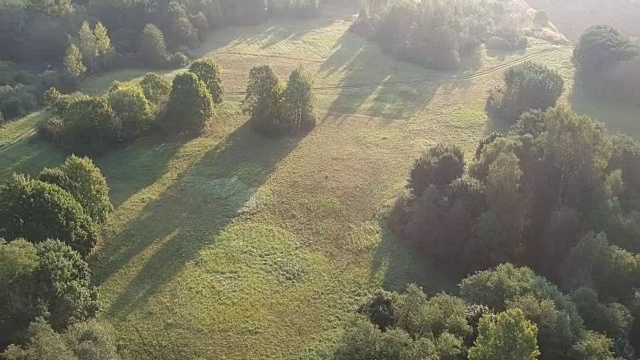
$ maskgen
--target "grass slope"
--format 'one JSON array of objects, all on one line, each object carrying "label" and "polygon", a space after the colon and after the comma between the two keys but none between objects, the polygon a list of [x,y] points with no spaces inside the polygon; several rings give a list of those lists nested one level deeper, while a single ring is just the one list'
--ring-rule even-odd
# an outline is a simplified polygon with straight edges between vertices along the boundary
[{"label": "grass slope", "polygon": [[[193,140],[145,138],[96,160],[108,179],[117,210],[104,229],[104,238],[90,260],[100,290],[104,317],[116,324],[129,358],[152,357],[161,349],[177,358],[192,357],[238,359],[284,358],[292,354],[320,349],[336,340],[355,308],[373,288],[404,289],[406,282],[417,282],[429,291],[452,290],[451,283],[414,259],[411,249],[393,237],[384,222],[384,215],[403,188],[412,162],[426,146],[439,142],[459,143],[470,155],[484,134],[505,127],[488,120],[483,109],[487,91],[500,83],[504,68],[527,59],[545,62],[561,71],[571,84],[570,48],[538,43],[522,54],[480,54],[457,72],[437,73],[392,59],[380,53],[376,46],[348,32],[348,22],[320,19],[314,22],[269,24],[251,28],[231,28],[216,34],[200,55],[214,58],[223,66],[227,100],[218,110],[220,115],[209,135]],[[238,108],[250,68],[264,63],[273,66],[282,79],[298,65],[315,74],[319,126],[305,138],[263,139],[252,132]],[[0,178],[14,171],[38,172],[42,166],[60,164],[63,155],[44,144],[24,139],[40,116],[36,114],[0,129]],[[89,79],[86,90],[98,94],[114,79],[137,80],[145,71],[129,70]],[[636,136],[640,133],[637,123],[620,116],[625,128]],[[574,101],[576,97],[567,92],[562,101]]]}]

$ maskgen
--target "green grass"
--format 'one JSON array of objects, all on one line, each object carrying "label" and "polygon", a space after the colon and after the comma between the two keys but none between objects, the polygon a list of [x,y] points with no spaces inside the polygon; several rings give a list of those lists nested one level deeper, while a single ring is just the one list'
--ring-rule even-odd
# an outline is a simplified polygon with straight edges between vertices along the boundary
[{"label": "green grass", "polygon": [[[239,111],[240,95],[230,95],[218,111],[220,115],[206,136],[191,140],[148,137],[117,149],[96,161],[108,178],[116,211],[104,228],[102,241],[90,259],[103,310],[101,316],[113,322],[120,333],[123,349],[131,359],[161,349],[207,358],[246,359],[280,358],[325,347],[335,341],[358,304],[375,288],[403,289],[408,282],[417,282],[430,292],[453,291],[452,283],[416,260],[410,247],[396,239],[385,224],[385,215],[404,188],[406,177],[415,157],[427,146],[442,141],[461,145],[470,156],[479,139],[502,125],[490,122],[483,111],[487,92],[500,83],[504,68],[528,57],[559,69],[571,85],[570,48],[537,43],[525,53],[480,54],[457,72],[439,73],[393,60],[381,53],[375,45],[347,32],[349,22],[320,19],[309,23],[291,22],[244,28],[231,28],[216,34],[199,55],[216,59],[222,65],[225,88],[231,92],[243,91],[250,68],[257,65],[271,64],[283,80],[298,65],[315,74],[315,86],[326,88],[317,92],[318,126],[305,138],[265,139],[255,134],[246,124],[247,117]],[[0,128],[0,176],[4,178],[13,171],[38,172],[42,166],[59,164],[64,157],[48,145],[22,138],[29,134],[39,115],[34,115]],[[95,94],[104,91],[113,79],[136,80],[146,71],[129,70],[91,78],[82,89]],[[638,125],[611,108],[601,119],[611,125],[623,121],[631,134],[640,135]],[[576,101],[569,88],[561,102]]]}]

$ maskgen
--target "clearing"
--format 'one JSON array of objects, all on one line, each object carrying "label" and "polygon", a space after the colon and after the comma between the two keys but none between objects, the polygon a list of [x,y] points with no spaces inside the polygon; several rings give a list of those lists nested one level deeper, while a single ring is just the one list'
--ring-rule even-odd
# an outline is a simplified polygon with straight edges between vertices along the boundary
[{"label": "clearing", "polygon": [[[104,229],[104,239],[90,260],[96,283],[100,287],[103,316],[117,325],[123,346],[131,357],[162,347],[175,351],[175,359],[191,355],[203,358],[247,359],[286,358],[293,354],[310,353],[334,342],[356,307],[374,288],[403,289],[407,282],[417,282],[430,292],[453,290],[450,282],[415,260],[409,247],[392,236],[383,217],[404,188],[411,164],[424,148],[441,141],[461,145],[471,156],[478,141],[490,132],[504,128],[488,120],[483,108],[488,91],[501,82],[503,69],[527,59],[543,62],[561,71],[570,85],[572,81],[571,48],[538,42],[522,53],[479,54],[456,72],[440,73],[397,61],[380,53],[376,45],[348,32],[349,22],[324,18],[306,22],[277,22],[256,27],[230,28],[215,34],[199,55],[216,59],[223,68],[224,83],[228,94],[210,134],[190,141],[147,137],[96,160],[109,182],[116,211]],[[305,138],[263,139],[252,132],[239,108],[250,68],[264,64],[272,65],[282,80],[298,65],[315,74],[319,125]],[[44,165],[59,165],[64,156],[51,147],[29,137],[40,115],[34,114],[0,129],[0,180],[14,171],[37,173]],[[568,88],[562,101],[571,101],[605,121],[610,128],[640,135],[634,111],[614,110],[582,100]],[[83,89],[98,94],[114,80],[134,80],[146,72],[142,70],[125,70],[88,80]]]}]

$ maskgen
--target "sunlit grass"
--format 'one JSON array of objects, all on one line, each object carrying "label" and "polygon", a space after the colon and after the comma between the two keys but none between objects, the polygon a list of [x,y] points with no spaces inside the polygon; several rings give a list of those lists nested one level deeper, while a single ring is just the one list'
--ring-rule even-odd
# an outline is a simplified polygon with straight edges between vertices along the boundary
[{"label": "sunlit grass", "polygon": [[[427,146],[444,141],[461,145],[470,156],[479,140],[489,132],[504,129],[488,120],[483,108],[488,91],[502,82],[502,72],[509,65],[528,58],[545,63],[561,71],[570,87],[573,73],[569,49],[538,43],[524,53],[482,54],[466,61],[460,72],[439,73],[395,60],[381,53],[377,46],[347,31],[349,23],[339,20],[321,19],[311,22],[270,23],[258,27],[232,28],[214,34],[199,55],[215,58],[222,66],[225,89],[230,93],[243,91],[251,66],[271,64],[283,80],[298,65],[315,75],[316,98],[319,125],[305,138],[265,139],[253,133],[240,109],[241,94],[229,94],[218,110],[219,116],[206,135],[193,140],[150,136],[120,147],[96,161],[108,178],[116,211],[104,228],[103,238],[90,261],[101,295],[102,315],[118,328],[124,350],[129,357],[161,348],[204,358],[253,359],[280,358],[306,350],[321,349],[334,342],[356,307],[374,288],[403,289],[407,282],[418,282],[430,292],[453,290],[452,283],[415,259],[411,248],[395,239],[384,220],[395,198],[404,191],[407,175],[414,160]],[[0,128],[0,146],[7,148],[0,157],[1,179],[15,170],[37,173],[43,165],[56,165],[65,157],[47,144],[22,139],[31,133],[39,115],[34,115]],[[104,92],[113,80],[137,81],[146,70],[125,70],[90,78],[80,90],[95,94]],[[608,125],[621,120],[632,134],[639,134],[637,123],[618,115],[615,108],[600,108]],[[561,102],[569,102],[569,87]]]}]

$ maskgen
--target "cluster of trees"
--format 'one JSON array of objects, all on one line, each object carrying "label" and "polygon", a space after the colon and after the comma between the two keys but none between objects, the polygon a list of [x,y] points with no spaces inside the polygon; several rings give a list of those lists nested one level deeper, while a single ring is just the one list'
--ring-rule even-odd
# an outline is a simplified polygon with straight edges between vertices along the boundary
[{"label": "cluster of trees", "polygon": [[466,278],[459,284],[460,296],[441,294],[427,297],[418,286],[410,285],[404,294],[379,290],[359,309],[360,315],[346,330],[333,355],[333,359],[383,359],[494,360],[498,359],[519,360],[588,360],[636,359],[632,347],[614,340],[616,335],[610,331],[623,331],[629,326],[627,317],[615,310],[598,314],[599,319],[591,321],[598,308],[589,308],[584,299],[591,291],[583,287],[580,293],[569,296],[565,295],[554,285],[528,268],[504,264],[490,270],[479,272]]},{"label": "cluster of trees", "polygon": [[286,85],[281,84],[277,76],[271,68],[267,65],[253,68],[250,72],[249,80],[243,105],[245,112],[251,114],[251,123],[256,131],[269,136],[279,136],[285,134],[292,134],[309,131],[316,125],[316,119],[314,113],[312,83],[311,79],[300,67],[292,72]]},{"label": "cluster of trees", "polygon": [[454,0],[417,1],[407,0],[400,1],[366,0],[357,22],[353,25],[352,30],[363,35],[369,36],[379,43],[382,49],[400,59],[420,64],[432,68],[444,70],[453,69],[459,67],[461,55],[471,55],[483,42],[500,50],[523,48],[527,46],[527,39],[519,25],[507,15],[506,0]]},{"label": "cluster of trees", "polygon": [[555,107],[558,99],[562,95],[564,88],[564,81],[559,73],[543,65],[528,61],[512,67],[504,73],[504,87],[499,87],[491,92],[486,103],[486,110],[490,115],[504,119],[510,124],[515,123],[523,113],[532,110],[544,110]]},{"label": "cluster of trees", "polygon": [[640,105],[640,48],[637,43],[631,40],[612,27],[602,25],[588,28],[581,36],[573,51],[573,61],[576,67],[576,73],[578,82],[583,88],[599,97],[633,105]]},{"label": "cluster of trees", "polygon": [[13,175],[0,189],[0,290],[0,345],[3,349],[12,343],[22,344],[10,346],[3,356],[8,359],[34,360],[47,358],[66,359],[113,359],[116,350],[111,329],[107,326],[91,320],[98,310],[97,291],[92,284],[90,270],[83,257],[89,254],[96,243],[98,235],[98,226],[106,220],[113,207],[110,201],[106,179],[90,159],[71,156],[59,168],[46,168],[34,179],[24,175]]},{"label": "cluster of trees", "polygon": [[180,74],[175,77],[172,85],[163,77],[154,73],[148,73],[139,84],[114,82],[106,95],[93,97],[78,93],[65,96],[53,88],[46,92],[46,102],[50,110],[55,116],[40,127],[41,136],[74,153],[97,154],[105,152],[115,144],[135,139],[156,124],[161,129],[170,134],[183,133],[198,134],[203,130],[206,124],[214,115],[214,102],[219,103],[223,101],[223,92],[220,68],[214,61],[205,59],[194,62],[186,73]]},{"label": "cluster of trees", "polygon": [[[394,228],[418,247],[422,254],[453,274],[461,275],[507,262],[526,265],[559,284],[563,290],[586,302],[583,308],[594,313],[585,317],[585,323],[599,322],[591,328],[603,332],[620,342],[635,341],[634,346],[640,346],[640,312],[637,301],[640,293],[640,226],[638,214],[640,210],[640,145],[627,138],[607,136],[603,124],[560,107],[542,111],[526,112],[506,134],[493,134],[481,142],[472,161],[465,162],[463,151],[455,146],[439,145],[429,149],[416,163],[411,173],[409,184],[411,195],[393,218]],[[613,330],[602,317],[626,318],[625,326],[618,326]]]}]

